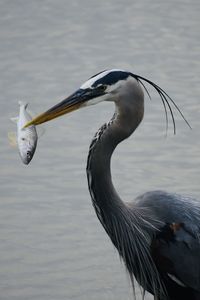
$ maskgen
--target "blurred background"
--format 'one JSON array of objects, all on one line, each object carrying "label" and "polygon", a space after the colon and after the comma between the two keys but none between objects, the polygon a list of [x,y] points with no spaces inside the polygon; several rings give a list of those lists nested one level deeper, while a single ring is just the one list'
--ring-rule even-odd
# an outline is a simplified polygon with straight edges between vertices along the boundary
[{"label": "blurred background", "polygon": [[[139,194],[149,190],[161,189],[193,196],[199,198],[200,160],[200,107],[199,103],[200,87],[200,35],[199,0],[176,0],[162,1],[109,0],[105,1],[79,0],[40,0],[30,1],[20,0],[14,1],[0,0],[0,121],[0,256],[0,300],[62,300],[66,299],[87,300],[132,300],[132,291],[124,266],[120,263],[118,255],[95,215],[88,190],[85,169],[89,144],[98,127],[112,116],[114,104],[104,103],[82,110],[45,124],[45,134],[40,138],[34,158],[28,166],[23,165],[16,149],[11,148],[7,138],[8,132],[17,130],[9,119],[19,113],[18,100],[29,101],[29,108],[35,113],[41,113],[71,93],[91,76],[102,70],[112,68],[122,68],[150,79],[162,87],[176,102],[193,128],[191,131],[175,111],[175,117],[177,121],[177,135],[173,136],[173,127],[170,127],[166,138],[164,109],[158,95],[150,88],[152,101],[145,97],[145,116],[144,120],[134,135],[118,147],[113,157],[112,164],[113,180],[120,195],[126,201],[130,201]],[[142,298],[138,290],[138,299]]]}]

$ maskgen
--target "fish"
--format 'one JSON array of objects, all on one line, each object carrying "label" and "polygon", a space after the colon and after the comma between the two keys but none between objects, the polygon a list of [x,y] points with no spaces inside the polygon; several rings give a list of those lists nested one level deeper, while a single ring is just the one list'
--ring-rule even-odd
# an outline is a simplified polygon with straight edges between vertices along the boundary
[{"label": "fish", "polygon": [[[19,116],[14,118],[11,118],[11,121],[17,124],[16,144],[17,144],[20,156],[23,163],[27,165],[29,164],[33,157],[37,146],[38,136],[35,125],[32,125],[24,129],[24,125],[31,120],[32,120],[32,117],[30,113],[27,109],[28,103],[25,103],[21,101],[19,101]],[[12,135],[11,132],[8,136],[11,141],[11,139]],[[16,142],[12,142],[13,145]]]}]

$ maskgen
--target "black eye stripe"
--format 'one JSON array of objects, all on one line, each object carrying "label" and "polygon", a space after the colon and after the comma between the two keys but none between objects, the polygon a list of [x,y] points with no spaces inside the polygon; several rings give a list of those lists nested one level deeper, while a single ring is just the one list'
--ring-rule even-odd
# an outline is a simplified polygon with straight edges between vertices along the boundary
[{"label": "black eye stripe", "polygon": [[119,80],[123,80],[127,79],[130,75],[130,73],[129,72],[121,71],[111,71],[111,72],[95,81],[92,85],[92,87],[98,87],[98,85],[112,85],[119,81]]}]

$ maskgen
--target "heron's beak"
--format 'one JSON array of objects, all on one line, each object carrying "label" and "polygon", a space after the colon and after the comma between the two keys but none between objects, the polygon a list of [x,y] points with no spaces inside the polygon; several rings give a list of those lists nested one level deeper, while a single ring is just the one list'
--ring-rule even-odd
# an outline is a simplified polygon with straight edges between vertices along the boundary
[{"label": "heron's beak", "polygon": [[25,124],[24,128],[25,128],[31,125],[38,125],[51,120],[58,117],[78,109],[86,104],[86,102],[93,98],[100,96],[99,92],[95,90],[88,89],[82,90],[84,89],[79,89],[74,93],[67,98],[62,101],[45,112],[39,115],[34,118],[29,122]]}]

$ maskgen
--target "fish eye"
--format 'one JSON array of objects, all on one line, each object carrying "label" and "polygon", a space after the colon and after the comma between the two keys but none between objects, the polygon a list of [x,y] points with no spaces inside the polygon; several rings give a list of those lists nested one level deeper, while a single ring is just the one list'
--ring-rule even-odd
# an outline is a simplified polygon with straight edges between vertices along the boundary
[{"label": "fish eye", "polygon": [[21,138],[22,141],[25,141],[25,138]]},{"label": "fish eye", "polygon": [[27,156],[30,157],[31,156],[31,152],[29,151],[27,151]]}]

